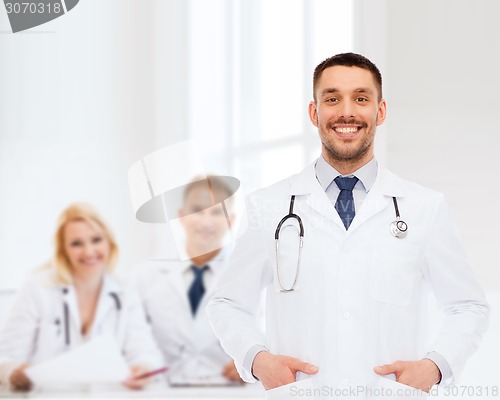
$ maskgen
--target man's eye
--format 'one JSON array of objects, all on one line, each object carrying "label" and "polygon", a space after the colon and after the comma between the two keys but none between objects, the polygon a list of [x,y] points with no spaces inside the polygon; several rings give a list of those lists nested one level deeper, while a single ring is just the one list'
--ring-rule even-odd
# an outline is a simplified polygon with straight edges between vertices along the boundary
[{"label": "man's eye", "polygon": [[336,98],[328,98],[324,101],[329,102],[336,102],[339,100]]},{"label": "man's eye", "polygon": [[356,101],[359,102],[364,102],[368,101],[368,99],[361,97],[356,98]]}]

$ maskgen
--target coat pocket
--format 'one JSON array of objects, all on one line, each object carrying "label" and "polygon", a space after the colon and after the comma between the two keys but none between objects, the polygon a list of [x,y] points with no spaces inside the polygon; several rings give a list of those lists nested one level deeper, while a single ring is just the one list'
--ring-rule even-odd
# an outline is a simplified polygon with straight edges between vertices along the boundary
[{"label": "coat pocket", "polygon": [[408,306],[411,302],[413,285],[416,277],[416,265],[419,252],[419,246],[410,242],[406,242],[402,239],[390,238],[391,243],[382,243],[374,245],[373,261],[370,272],[370,278],[369,287],[370,293],[374,300],[385,303],[401,306]]}]

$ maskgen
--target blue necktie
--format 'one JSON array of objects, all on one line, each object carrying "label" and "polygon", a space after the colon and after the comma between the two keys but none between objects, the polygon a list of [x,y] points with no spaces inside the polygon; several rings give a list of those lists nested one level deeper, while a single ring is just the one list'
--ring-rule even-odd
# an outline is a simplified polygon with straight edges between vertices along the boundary
[{"label": "blue necktie", "polygon": [[208,266],[204,266],[203,268],[199,268],[193,265],[191,268],[194,273],[195,277],[191,286],[188,292],[188,296],[190,301],[192,315],[195,316],[200,302],[205,292],[203,281],[203,275],[206,270],[208,270]]},{"label": "blue necktie", "polygon": [[340,177],[335,178],[334,180],[340,190],[340,192],[336,202],[335,207],[347,231],[354,217],[355,213],[355,207],[352,190],[358,181],[358,178],[354,177]]}]

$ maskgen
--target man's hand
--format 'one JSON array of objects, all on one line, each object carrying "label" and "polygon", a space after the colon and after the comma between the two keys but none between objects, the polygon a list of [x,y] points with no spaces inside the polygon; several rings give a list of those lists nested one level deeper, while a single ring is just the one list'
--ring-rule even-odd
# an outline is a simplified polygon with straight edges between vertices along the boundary
[{"label": "man's hand", "polygon": [[32,383],[26,374],[25,370],[29,365],[23,364],[11,372],[9,380],[10,380],[10,384],[13,389],[17,391],[29,391],[32,387]]},{"label": "man's hand", "polygon": [[225,365],[223,369],[222,374],[225,378],[231,381],[236,382],[244,383],[244,382],[239,375],[235,366],[234,361],[231,361]]},{"label": "man's hand", "polygon": [[319,368],[316,366],[288,356],[274,355],[266,351],[262,351],[256,355],[253,364],[252,371],[253,375],[259,379],[267,391],[296,381],[296,372],[302,372],[310,375],[318,373]]},{"label": "man's hand", "polygon": [[395,374],[397,382],[401,383],[428,393],[431,387],[441,380],[441,374],[438,368],[434,362],[428,359],[424,359],[419,361],[397,361],[391,364],[375,367],[374,370],[377,374],[382,375]]}]

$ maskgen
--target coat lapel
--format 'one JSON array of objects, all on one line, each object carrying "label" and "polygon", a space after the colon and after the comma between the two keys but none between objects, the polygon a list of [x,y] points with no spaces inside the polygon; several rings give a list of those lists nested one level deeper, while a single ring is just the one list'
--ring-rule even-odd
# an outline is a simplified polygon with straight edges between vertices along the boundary
[{"label": "coat lapel", "polygon": [[108,314],[112,311],[117,311],[118,306],[117,302],[119,302],[122,307],[122,289],[116,280],[109,276],[104,274],[103,282],[103,286],[100,293],[96,312],[94,320],[92,324],[92,332],[100,327],[104,320],[110,317]]},{"label": "coat lapel", "polygon": [[170,301],[174,304],[180,306],[176,311],[179,324],[175,328],[176,331],[181,332],[186,350],[194,347],[196,343],[194,321],[191,314],[191,308],[189,303],[188,292],[184,275],[185,269],[187,265],[185,261],[179,261],[177,262],[171,262],[166,265],[163,271],[167,284],[163,287],[170,292],[163,297],[167,300],[165,301]]},{"label": "coat lapel", "polygon": [[[376,180],[374,184],[352,222],[346,234],[349,235],[361,227],[368,220],[379,213],[392,203],[392,197],[404,197],[406,194],[406,189],[401,179],[384,168],[379,168]],[[311,208],[333,222],[341,229],[345,231],[344,226],[334,206],[326,194],[317,180],[315,173],[315,163],[313,163],[301,172],[301,173],[290,178],[290,195],[294,195],[298,196],[305,195],[307,196],[306,204]]]},{"label": "coat lapel", "polygon": [[[67,322],[66,320],[66,316],[63,317],[64,323],[65,324],[67,323],[70,331],[70,335],[74,335],[75,332],[77,332],[79,338],[81,330],[81,323],[78,306],[76,295],[76,292],[73,286],[70,285],[61,287],[63,299],[63,307],[68,309],[69,315]],[[70,343],[72,344],[76,343],[76,339],[70,336]],[[67,329],[64,325],[62,329]],[[71,329],[72,327],[77,329]]]},{"label": "coat lapel", "polygon": [[209,301],[212,297],[217,286],[218,281],[223,273],[229,249],[223,248],[221,252],[216,257],[216,258],[208,262],[208,263],[213,274],[212,279],[210,279],[210,283],[205,285],[205,292],[200,304],[195,318],[192,318],[193,323],[196,330],[196,343],[195,345],[198,350],[209,349],[218,346],[218,340],[211,332],[210,324],[205,309]]},{"label": "coat lapel", "polygon": [[229,254],[231,250],[230,245],[222,248],[220,252],[216,256],[216,257],[208,262],[213,273],[213,279],[210,280],[210,284],[205,285],[205,293],[202,299],[202,304],[201,302],[200,307],[204,307],[208,302],[211,298],[217,286],[217,284],[225,267],[225,264],[228,258]]},{"label": "coat lapel", "polygon": [[187,291],[185,280],[183,275],[186,266],[186,262],[177,260],[173,261],[161,260],[162,264],[163,265],[159,266],[157,279],[163,282],[159,287],[165,292],[161,297],[172,304],[176,304],[179,305],[179,315],[183,315],[189,311],[190,316],[190,308]]},{"label": "coat lapel", "polygon": [[379,168],[375,182],[371,190],[367,195],[360,208],[357,212],[347,232],[348,236],[358,229],[371,218],[392,204],[392,197],[403,197],[407,194],[405,188],[400,178],[383,168]]},{"label": "coat lapel", "polygon": [[306,204],[315,211],[337,224],[341,229],[345,229],[341,220],[330,200],[316,178],[315,169],[315,163],[313,163],[301,172],[301,173],[290,178],[290,195],[297,195],[295,196],[307,195]]}]

